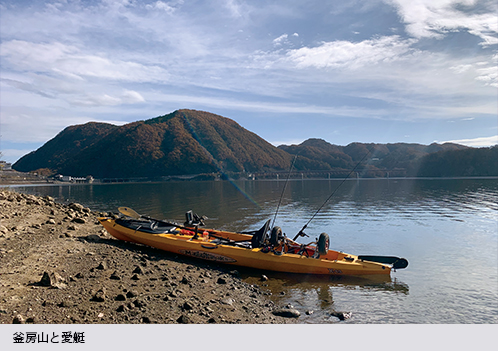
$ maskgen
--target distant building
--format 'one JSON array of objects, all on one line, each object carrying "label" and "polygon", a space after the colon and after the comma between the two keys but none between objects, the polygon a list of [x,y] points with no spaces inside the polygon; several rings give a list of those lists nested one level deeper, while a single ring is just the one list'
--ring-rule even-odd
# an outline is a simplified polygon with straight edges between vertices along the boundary
[{"label": "distant building", "polygon": [[58,174],[54,176],[54,178],[55,180],[63,182],[67,182],[76,183],[76,182],[81,183],[85,182],[88,183],[93,183],[94,179],[93,176],[90,175],[86,177],[77,177],[67,176],[59,174]]},{"label": "distant building", "polygon": [[12,164],[5,161],[0,161],[0,170],[12,170]]}]

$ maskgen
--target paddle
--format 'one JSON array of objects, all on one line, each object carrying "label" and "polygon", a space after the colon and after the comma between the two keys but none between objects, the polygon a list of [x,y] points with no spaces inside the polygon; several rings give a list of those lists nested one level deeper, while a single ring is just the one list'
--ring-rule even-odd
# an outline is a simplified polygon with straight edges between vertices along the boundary
[{"label": "paddle", "polygon": [[395,269],[403,269],[407,267],[408,266],[408,262],[405,258],[401,258],[393,256],[381,256],[365,255],[361,255],[357,258],[362,260],[375,262],[387,264],[391,264]]},{"label": "paddle", "polygon": [[119,206],[118,211],[124,215],[135,219],[139,219],[143,216],[139,214],[134,210],[130,208],[126,207],[120,207]]}]

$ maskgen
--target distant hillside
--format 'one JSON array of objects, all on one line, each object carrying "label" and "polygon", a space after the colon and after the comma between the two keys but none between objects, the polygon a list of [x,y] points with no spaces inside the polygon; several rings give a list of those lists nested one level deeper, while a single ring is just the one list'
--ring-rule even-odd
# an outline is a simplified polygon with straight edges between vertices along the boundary
[{"label": "distant hillside", "polygon": [[[233,172],[272,170],[284,170],[290,168],[290,156],[285,152],[273,146],[255,134],[246,130],[231,119],[205,112],[190,110],[179,110],[170,114],[144,121],[130,123],[120,127],[95,123],[69,127],[36,151],[23,157],[12,166],[15,170],[30,171],[42,168],[50,168],[55,173],[77,176],[92,175],[99,178],[112,177],[147,177],[207,173],[220,171]],[[86,135],[91,129],[94,135],[93,139]]]},{"label": "distant hillside", "polygon": [[425,163],[424,158],[429,155],[435,153],[449,151],[461,151],[469,149],[468,147],[452,143],[426,145],[402,143],[389,144],[361,143],[352,143],[346,146],[340,146],[331,144],[321,139],[309,139],[298,145],[281,145],[279,148],[293,155],[299,155],[295,166],[297,170],[305,170],[309,169],[320,170],[350,171],[356,166],[359,161],[364,160],[360,166],[361,171],[367,171],[371,174],[382,174],[375,171],[392,172],[399,176],[419,176],[419,168]]},{"label": "distant hillside", "polygon": [[481,176],[498,176],[498,145],[490,148],[471,148],[460,150],[449,150],[432,153],[422,158],[418,165],[417,175],[429,177],[458,177]]}]

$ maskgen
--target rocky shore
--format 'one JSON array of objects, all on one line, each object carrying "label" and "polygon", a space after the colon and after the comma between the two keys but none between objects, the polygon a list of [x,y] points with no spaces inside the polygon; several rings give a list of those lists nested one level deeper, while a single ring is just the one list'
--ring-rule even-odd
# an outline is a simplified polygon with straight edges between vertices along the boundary
[{"label": "rocky shore", "polygon": [[96,219],[102,215],[78,204],[65,205],[55,202],[53,198],[21,194],[6,190],[0,190],[0,324],[25,323],[50,324],[132,324],[145,323],[172,324],[189,323],[201,324],[216,323],[254,324],[273,323],[297,323],[299,312],[277,305],[269,299],[269,293],[258,286],[248,284],[241,280],[235,268],[191,259],[139,245],[122,242],[109,236]]}]

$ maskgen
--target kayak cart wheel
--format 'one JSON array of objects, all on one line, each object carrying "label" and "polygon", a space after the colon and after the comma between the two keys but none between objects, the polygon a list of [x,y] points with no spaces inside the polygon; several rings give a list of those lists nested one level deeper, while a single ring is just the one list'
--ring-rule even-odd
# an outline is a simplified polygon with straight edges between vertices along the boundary
[{"label": "kayak cart wheel", "polygon": [[270,237],[270,244],[274,246],[278,246],[281,242],[283,240],[283,236],[281,228],[277,226],[276,226],[272,229]]},{"label": "kayak cart wheel", "polygon": [[317,245],[319,254],[322,255],[323,255],[327,254],[329,247],[329,238],[328,234],[324,233],[321,233],[319,237]]}]

